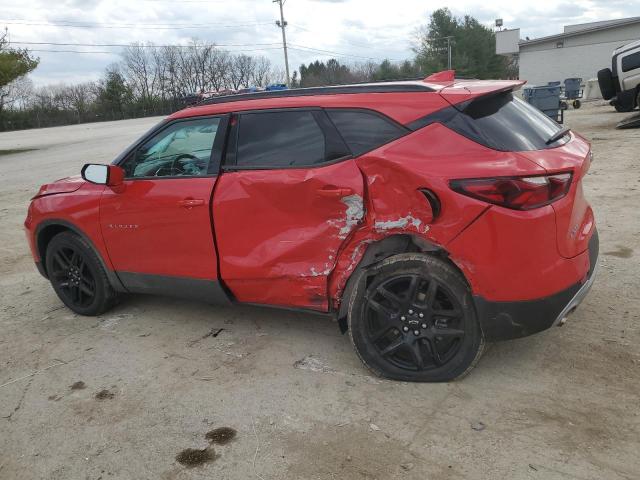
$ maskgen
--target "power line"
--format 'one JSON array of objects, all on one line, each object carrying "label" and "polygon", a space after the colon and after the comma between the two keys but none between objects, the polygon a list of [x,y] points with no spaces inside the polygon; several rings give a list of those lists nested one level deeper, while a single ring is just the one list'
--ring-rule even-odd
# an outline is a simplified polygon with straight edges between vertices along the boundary
[{"label": "power line", "polygon": [[[103,44],[81,43],[41,42],[29,42],[11,41],[12,44],[23,45],[57,46],[68,47],[100,47],[129,48],[170,48],[174,47],[179,48],[207,48],[211,45],[182,45],[178,44],[172,45],[136,44]],[[357,55],[316,48],[297,44],[291,44],[288,48],[307,53],[320,53],[324,55],[331,55],[371,60],[380,60],[380,58]],[[245,50],[233,50],[236,51],[250,51],[273,50],[281,48],[277,42],[271,43],[245,44],[212,44],[216,47],[265,47],[263,48],[253,48]],[[68,51],[67,53],[112,53],[114,52],[94,51]],[[61,50],[31,50],[35,51],[64,52]],[[402,61],[395,59],[387,59],[391,61]]]},{"label": "power line", "polygon": [[[213,45],[188,45],[176,44],[172,45],[138,44],[103,44],[81,43],[69,43],[47,42],[39,42],[13,41],[13,40],[9,43],[21,45],[39,45],[62,46],[87,47],[98,47],[149,48],[168,48],[172,47],[183,48],[208,48]],[[273,46],[279,44],[274,42],[272,43],[233,44],[220,44],[214,43],[213,46],[218,47],[244,47],[267,46]]]},{"label": "power line", "polygon": [[[315,52],[346,57],[350,57],[363,59],[374,60],[380,60],[380,58],[365,56],[349,54],[327,50],[310,47],[302,45],[294,44],[290,44],[290,49],[309,52]],[[393,61],[403,61],[396,59],[387,59]]]},{"label": "power line", "polygon": [[221,28],[237,29],[266,25],[270,25],[272,22],[261,22],[241,24],[230,24],[230,25],[210,23],[211,24],[193,24],[177,25],[168,24],[153,26],[153,24],[109,24],[87,23],[82,24],[74,23],[59,22],[55,23],[51,22],[44,23],[27,21],[0,21],[0,24],[9,25],[42,26],[47,26],[61,28],[81,28],[114,29],[128,29],[133,27],[143,30],[171,30],[194,29],[198,29],[210,27]]},{"label": "power line", "polygon": [[[30,52],[60,53],[66,53],[89,54],[103,54],[120,55],[120,52],[114,51],[105,51],[93,50],[89,51],[67,50],[63,50],[55,49],[57,50],[43,49],[31,49]],[[274,47],[269,47],[249,49],[243,49],[231,50],[230,53],[263,51],[278,50],[282,47],[276,46]]]},{"label": "power line", "polygon": [[[367,49],[371,48],[371,45],[366,45],[362,44],[354,43],[350,41],[342,41],[341,39],[341,43],[361,48],[367,48]],[[317,33],[310,29],[299,25],[289,25],[291,26],[298,29],[303,30],[310,33]]]}]

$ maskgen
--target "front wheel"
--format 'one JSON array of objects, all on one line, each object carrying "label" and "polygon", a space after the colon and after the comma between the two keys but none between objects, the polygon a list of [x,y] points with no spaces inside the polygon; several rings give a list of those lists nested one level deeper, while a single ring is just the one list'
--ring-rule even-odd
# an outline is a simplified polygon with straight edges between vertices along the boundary
[{"label": "front wheel", "polygon": [[380,376],[398,380],[432,382],[452,380],[469,372],[479,360],[484,348],[484,338],[477,319],[470,291],[462,275],[450,264],[439,258],[423,254],[408,253],[393,256],[361,273],[349,302],[349,329],[352,342],[358,354],[367,367]]},{"label": "front wheel", "polygon": [[68,308],[81,315],[91,316],[100,315],[112,307],[116,299],[116,295],[110,285],[105,271],[92,247],[81,237],[70,232],[64,232],[55,236],[47,246],[45,263],[48,276],[57,295]]}]

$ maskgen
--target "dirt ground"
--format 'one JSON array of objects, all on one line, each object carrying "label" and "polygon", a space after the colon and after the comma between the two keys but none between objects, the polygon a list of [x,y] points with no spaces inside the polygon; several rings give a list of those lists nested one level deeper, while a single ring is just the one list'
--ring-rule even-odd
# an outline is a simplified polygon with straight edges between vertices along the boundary
[{"label": "dirt ground", "polygon": [[[0,155],[0,479],[367,479],[636,479],[640,477],[640,287],[640,191],[640,130],[619,131],[612,128],[624,116],[605,105],[591,104],[566,113],[566,123],[592,140],[596,159],[584,184],[599,224],[601,244],[600,271],[591,293],[566,325],[525,339],[493,345],[469,377],[449,384],[409,384],[376,379],[361,365],[346,336],[341,335],[336,324],[318,316],[247,307],[222,308],[158,297],[133,296],[100,318],[80,318],[64,308],[48,284],[35,270],[22,229],[28,201],[42,183],[78,172],[85,162],[107,162],[158,119],[145,119],[0,134],[0,150],[31,148],[35,151]],[[208,431],[226,426],[226,444],[209,447]],[[175,460],[178,454],[183,461],[203,464],[186,468]]]}]

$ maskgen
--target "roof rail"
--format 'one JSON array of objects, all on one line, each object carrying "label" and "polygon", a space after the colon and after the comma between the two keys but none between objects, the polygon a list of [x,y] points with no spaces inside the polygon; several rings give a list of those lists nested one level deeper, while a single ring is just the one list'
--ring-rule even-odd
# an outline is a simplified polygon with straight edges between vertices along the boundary
[{"label": "roof rail", "polygon": [[343,94],[387,93],[426,92],[432,92],[436,90],[426,85],[422,85],[418,83],[371,83],[369,84],[356,84],[336,86],[301,88],[285,90],[268,91],[228,95],[217,97],[211,97],[206,99],[193,106],[198,106],[250,100],[274,98]]}]

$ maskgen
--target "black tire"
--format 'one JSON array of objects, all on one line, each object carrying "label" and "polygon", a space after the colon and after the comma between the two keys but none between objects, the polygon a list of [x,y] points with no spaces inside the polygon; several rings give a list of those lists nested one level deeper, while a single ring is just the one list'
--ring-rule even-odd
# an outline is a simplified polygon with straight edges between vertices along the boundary
[{"label": "black tire", "polygon": [[102,314],[111,308],[116,303],[116,294],[111,287],[105,271],[93,248],[81,237],[70,232],[61,232],[48,243],[45,260],[47,273],[54,290],[63,303],[74,312],[86,316],[94,316]]},{"label": "black tire", "polygon": [[568,109],[568,105],[566,101],[561,101],[560,104],[560,109],[562,110],[566,110]]},{"label": "black tire", "polygon": [[600,89],[602,95],[604,100],[609,100],[613,98],[616,94],[615,87],[612,75],[611,69],[607,68],[601,70],[597,72],[597,76]]},{"label": "black tire", "polygon": [[449,381],[467,374],[479,361],[485,346],[484,338],[475,311],[470,290],[464,278],[452,265],[437,257],[418,253],[407,253],[393,256],[361,272],[356,280],[356,285],[349,299],[348,320],[350,337],[356,351],[365,365],[377,375],[403,381],[436,382]]},{"label": "black tire", "polygon": [[580,100],[576,99],[577,100],[574,100],[572,104],[575,109],[579,109],[581,107],[581,103]]},{"label": "black tire", "polygon": [[633,105],[621,105],[615,102],[614,107],[617,112],[624,113],[630,112],[634,109]]}]

